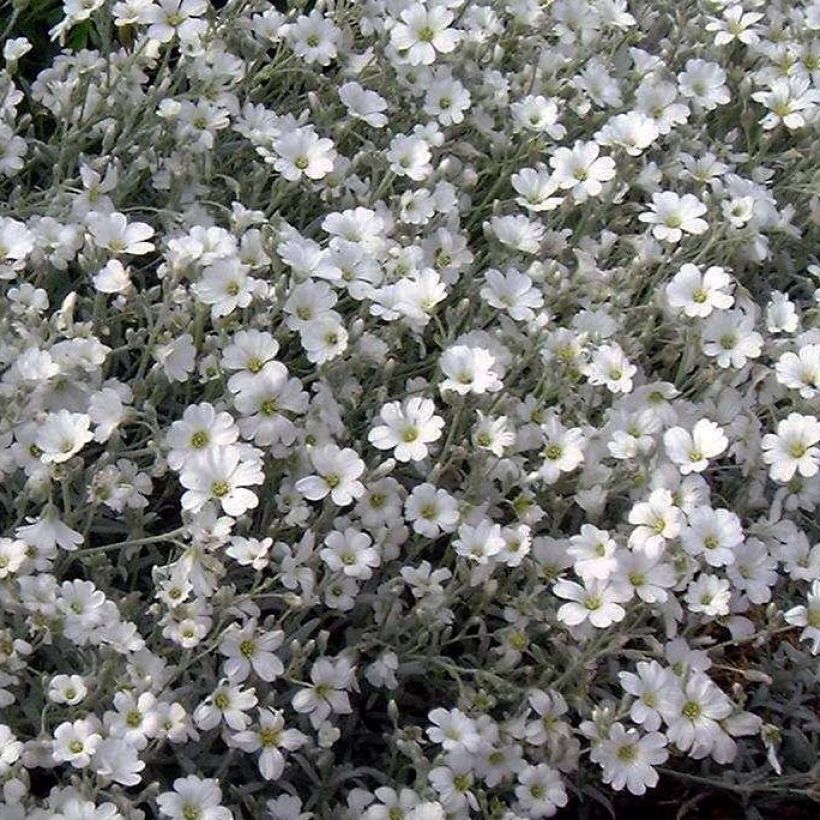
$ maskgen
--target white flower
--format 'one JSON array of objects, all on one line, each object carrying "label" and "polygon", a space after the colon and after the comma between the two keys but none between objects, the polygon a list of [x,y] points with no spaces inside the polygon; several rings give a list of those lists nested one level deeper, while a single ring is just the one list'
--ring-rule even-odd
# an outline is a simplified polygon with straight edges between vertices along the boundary
[{"label": "white flower", "polygon": [[512,186],[519,195],[515,202],[530,211],[536,212],[553,210],[559,206],[564,199],[563,195],[553,196],[558,190],[558,185],[554,178],[543,165],[536,168],[522,168],[519,172],[512,174],[510,179]]},{"label": "white flower", "polygon": [[[677,120],[685,120],[688,109],[682,106],[670,109],[656,103],[652,117],[642,111],[633,111],[616,115],[607,121],[603,128],[595,134],[596,142],[602,145],[622,148],[629,156],[639,156],[657,140],[663,126],[664,115]],[[666,124],[666,131],[671,130],[671,126]]]},{"label": "white flower", "polygon": [[426,729],[426,733],[432,742],[440,744],[445,751],[463,750],[469,752],[478,752],[485,742],[477,731],[474,721],[457,708],[447,710],[443,708],[436,708],[429,713],[428,718],[432,725]]},{"label": "white flower", "polygon": [[820,103],[820,92],[810,87],[811,83],[809,77],[793,76],[795,77],[780,77],[774,80],[769,90],[756,92],[751,95],[754,100],[763,104],[770,112],[760,120],[763,130],[772,130],[781,123],[791,130],[795,130],[805,126],[808,118],[817,108]]},{"label": "white flower", "polygon": [[613,180],[617,173],[615,163],[610,157],[600,157],[600,146],[594,141],[588,142],[576,141],[572,148],[558,147],[549,161],[554,170],[553,179],[559,188],[569,190],[578,201],[597,196],[603,191],[603,183]]},{"label": "white flower", "polygon": [[337,55],[341,31],[319,9],[313,9],[308,16],[300,15],[293,24],[283,25],[283,31],[295,53],[308,63],[317,63],[322,66],[328,66]]},{"label": "white flower", "polygon": [[635,697],[630,708],[629,716],[631,720],[649,732],[656,732],[661,726],[664,715],[670,714],[677,708],[676,695],[678,684],[672,671],[661,666],[658,661],[638,661],[635,673],[623,671],[618,674],[621,685],[625,692]]},{"label": "white flower", "polygon": [[755,200],[752,196],[742,196],[733,198],[729,200],[724,200],[721,205],[722,212],[729,221],[732,227],[737,228],[741,228],[752,220],[754,216]]},{"label": "white flower", "polygon": [[481,288],[480,295],[490,306],[505,311],[514,319],[518,321],[528,321],[535,318],[535,312],[543,306],[543,295],[534,287],[532,279],[527,275],[511,268],[504,273],[495,269],[490,269],[485,272],[484,277],[486,284]]},{"label": "white flower", "polygon": [[445,378],[440,385],[441,392],[450,390],[461,395],[471,393],[479,395],[488,392],[496,392],[501,389],[502,383],[494,369],[495,359],[489,351],[483,348],[463,345],[454,345],[443,352],[439,360],[439,365]]},{"label": "white flower", "polygon": [[88,415],[80,413],[73,413],[66,410],[60,410],[49,415],[39,430],[36,437],[36,445],[40,451],[40,459],[45,463],[59,464],[67,461],[77,453],[89,442],[94,438],[90,430],[91,419]]},{"label": "white flower", "polygon": [[225,369],[236,372],[231,375],[228,381],[228,387],[231,392],[236,393],[253,385],[263,371],[266,364],[275,358],[279,350],[279,346],[271,333],[251,329],[239,331],[232,336],[230,344],[223,349],[222,364]]},{"label": "white flower", "polygon": [[526,765],[518,775],[518,784],[515,788],[515,794],[521,809],[530,818],[552,817],[556,813],[558,808],[567,805],[568,796],[559,772],[545,763],[534,765]]},{"label": "white flower", "polygon": [[278,157],[273,163],[275,169],[286,179],[292,182],[298,181],[303,175],[311,180],[319,180],[328,175],[333,169],[336,153],[332,140],[319,137],[311,126],[301,128],[296,128],[288,131],[275,141],[273,147]]},{"label": "white flower", "polygon": [[421,181],[427,178],[432,172],[433,168],[431,163],[432,155],[427,142],[419,137],[410,135],[397,135],[392,138],[386,157],[390,164],[390,170],[398,176],[405,176],[415,181]]},{"label": "white flower", "polygon": [[505,216],[493,216],[484,226],[486,233],[495,237],[505,246],[530,255],[537,255],[541,250],[541,245],[544,239],[545,231],[540,221],[532,220],[521,214]]},{"label": "white flower", "polygon": [[627,613],[621,604],[625,599],[623,590],[604,581],[591,579],[583,585],[565,580],[557,582],[552,589],[555,595],[570,602],[560,606],[557,615],[559,620],[568,626],[575,627],[587,621],[596,628],[605,628],[622,620]]},{"label": "white flower", "polygon": [[32,382],[46,382],[60,373],[60,366],[54,361],[52,356],[48,351],[35,348],[30,348],[17,357],[14,367],[22,380]]},{"label": "white flower", "polygon": [[174,791],[161,793],[156,798],[158,807],[162,816],[177,820],[234,820],[231,811],[221,806],[222,793],[216,780],[200,778],[194,774],[183,778],[177,778],[173,784]]},{"label": "white flower", "polygon": [[798,329],[800,320],[795,304],[790,300],[786,294],[780,291],[772,291],[771,298],[766,307],[766,329],[771,333],[794,333]]},{"label": "white flower", "polygon": [[720,368],[743,368],[748,360],[760,356],[763,345],[763,337],[753,329],[754,323],[751,317],[740,311],[735,310],[710,315],[702,329],[703,351],[707,356],[714,357]]},{"label": "white flower", "polygon": [[735,560],[727,569],[727,575],[735,589],[744,593],[753,604],[763,604],[771,600],[772,594],[771,588],[776,584],[778,578],[776,560],[771,556],[764,543],[757,539],[751,538],[735,548],[734,554]]},{"label": "white flower", "polygon": [[584,434],[580,428],[565,428],[556,415],[552,415],[541,425],[545,440],[541,454],[543,461],[536,474],[549,484],[555,483],[563,472],[573,472],[584,460]]},{"label": "white flower", "polygon": [[633,383],[632,378],[637,372],[637,367],[631,364],[622,349],[617,345],[603,345],[594,352],[591,362],[583,369],[591,385],[604,385],[613,393],[631,393]]},{"label": "white flower", "polygon": [[515,433],[510,427],[506,415],[495,418],[484,415],[481,410],[477,411],[478,421],[474,427],[471,437],[471,441],[477,448],[488,451],[498,458],[502,457],[505,450],[515,442]]},{"label": "white flower", "polygon": [[727,580],[714,575],[704,573],[688,586],[685,597],[685,601],[690,611],[696,613],[701,613],[707,616],[715,617],[729,614],[729,603],[731,594],[730,585]]},{"label": "white flower", "polygon": [[0,262],[11,260],[15,263],[22,263],[35,247],[35,235],[24,223],[7,217],[0,217]]},{"label": "white flower", "polygon": [[479,806],[478,800],[472,790],[476,786],[470,757],[459,755],[447,759],[448,765],[437,766],[429,771],[428,780],[438,794],[438,798],[448,813],[467,814],[470,809],[478,812]]},{"label": "white flower", "polygon": [[19,570],[26,558],[28,548],[26,543],[20,540],[8,538],[0,537],[0,580],[5,579]]},{"label": "white flower", "polygon": [[194,368],[197,352],[192,336],[186,333],[163,345],[158,346],[154,351],[154,356],[160,364],[168,380],[183,382],[187,381],[189,375]]},{"label": "white flower", "polygon": [[23,750],[23,744],[19,741],[6,724],[0,724],[0,775],[5,775],[13,764],[18,760]]},{"label": "white flower", "polygon": [[672,494],[668,489],[659,488],[652,491],[647,501],[636,503],[631,509],[628,516],[629,523],[636,525],[629,537],[629,546],[644,553],[650,558],[657,558],[665,548],[666,542],[678,536],[681,528],[681,512],[674,504]]},{"label": "white flower", "polygon": [[715,32],[714,43],[719,46],[730,44],[736,40],[746,45],[753,45],[759,41],[759,31],[754,25],[765,17],[762,13],[745,11],[742,4],[728,6],[723,12],[723,19],[711,18],[705,27],[707,31]]},{"label": "white flower", "polygon": [[293,698],[292,705],[296,712],[308,715],[312,725],[316,730],[332,714],[349,714],[353,711],[346,690],[351,684],[353,669],[343,657],[334,662],[327,658],[321,658],[312,665],[310,676],[311,685],[300,689]]},{"label": "white flower", "polygon": [[400,20],[393,25],[390,34],[391,45],[400,52],[404,52],[406,60],[412,65],[430,65],[435,62],[437,53],[447,54],[453,51],[460,41],[460,32],[449,27],[454,18],[454,13],[445,7],[437,6],[428,9],[421,3],[415,2],[400,13]]},{"label": "white flower", "polygon": [[76,705],[84,699],[88,691],[83,678],[79,675],[74,674],[70,675],[58,674],[53,677],[49,683],[48,696],[51,701],[58,704]]},{"label": "white flower", "polygon": [[691,59],[686,62],[685,71],[678,74],[678,80],[680,92],[684,97],[691,98],[697,105],[706,110],[711,110],[730,101],[731,96],[728,88],[725,84],[727,74],[718,64],[700,59]]},{"label": "white flower", "polygon": [[298,730],[285,728],[284,718],[281,711],[276,711],[269,708],[259,709],[259,726],[233,734],[229,744],[249,753],[260,751],[258,766],[264,780],[275,780],[282,776],[285,766],[285,757],[280,749],[291,751],[299,748],[308,742],[308,737]]},{"label": "white flower", "polygon": [[267,567],[270,562],[269,553],[272,543],[272,538],[259,539],[234,536],[231,540],[230,546],[226,549],[226,553],[243,566],[251,566],[254,570],[260,571]]},{"label": "white flower", "polygon": [[787,483],[797,473],[805,478],[815,476],[820,468],[820,447],[816,446],[820,440],[820,422],[816,417],[790,413],[788,417],[778,422],[776,433],[764,435],[761,442],[764,462],[770,465],[770,474],[773,480]]},{"label": "white flower", "polygon": [[469,559],[477,564],[483,565],[489,562],[505,548],[505,542],[502,536],[500,525],[484,518],[477,525],[461,524],[458,528],[458,538],[453,541],[453,547],[458,555]]},{"label": "white flower", "polygon": [[730,308],[734,301],[731,291],[733,283],[731,276],[720,266],[710,266],[702,273],[699,267],[687,262],[666,286],[666,297],[671,307],[682,312],[689,317],[706,317],[714,310],[724,310]]},{"label": "white flower", "polygon": [[393,450],[394,457],[401,462],[420,461],[427,457],[429,444],[438,440],[441,436],[444,420],[435,413],[435,405],[432,400],[419,397],[412,397],[400,402],[391,402],[383,406],[380,411],[380,417],[384,424],[375,427],[369,432],[368,441],[380,450]]},{"label": "white flower", "polygon": [[552,98],[547,98],[541,95],[528,95],[510,105],[510,110],[517,130],[536,132],[543,132],[555,140],[563,139],[566,134],[566,128],[558,122],[560,112],[557,101]]},{"label": "white flower", "polygon": [[709,461],[724,452],[728,446],[728,440],[720,426],[707,419],[699,419],[690,432],[681,427],[672,427],[665,432],[663,438],[664,446],[671,461],[677,465],[682,475],[687,475],[693,472],[703,472],[709,465]]},{"label": "white flower", "polygon": [[99,292],[109,294],[123,293],[128,290],[131,285],[130,275],[128,271],[118,259],[112,259],[107,262],[92,278],[94,286]]},{"label": "white flower", "polygon": [[405,506],[405,514],[414,531],[429,538],[435,538],[442,532],[452,532],[456,527],[459,517],[457,501],[443,489],[437,489],[434,485],[427,483],[415,485],[408,497]]},{"label": "white flower", "polygon": [[663,603],[670,599],[670,591],[678,579],[674,567],[659,557],[653,558],[643,552],[623,552],[618,553],[618,567],[612,578],[612,582],[622,588],[625,596],[632,597],[633,593],[646,603]]},{"label": "white flower", "polygon": [[667,724],[666,736],[682,751],[692,751],[698,758],[703,757],[710,752],[721,732],[718,722],[728,717],[732,711],[732,704],[726,695],[704,674],[697,672],[690,674],[683,690],[675,691],[671,704],[664,707],[664,719]]},{"label": "white flower", "polygon": [[92,720],[87,718],[59,724],[54,732],[54,741],[52,753],[55,763],[68,762],[75,768],[83,768],[88,766],[95,751],[103,737],[94,730],[95,726]]},{"label": "white flower", "polygon": [[776,363],[775,368],[776,375],[779,382],[790,389],[799,391],[800,396],[805,399],[812,399],[820,395],[820,344],[807,344],[800,347],[797,353],[789,352],[783,353]]},{"label": "white flower", "polygon": [[800,636],[801,640],[809,640],[812,644],[811,650],[814,655],[820,654],[820,580],[814,580],[807,596],[807,602],[805,606],[797,606],[787,611],[784,615],[785,620],[791,625],[803,628]]},{"label": "white flower", "polygon": [[339,356],[347,349],[349,337],[348,333],[341,323],[341,317],[333,311],[329,311],[320,317],[306,323],[301,329],[300,340],[308,359],[315,364],[322,364]]},{"label": "white flower", "polygon": [[346,576],[362,580],[366,580],[372,577],[372,568],[379,566],[381,560],[378,550],[372,546],[372,540],[368,534],[349,526],[343,531],[335,530],[329,533],[324,540],[326,547],[319,551],[319,555],[328,567],[335,572],[340,572]]},{"label": "white flower", "polygon": [[133,745],[117,737],[104,738],[98,745],[92,761],[93,767],[97,775],[104,780],[108,779],[122,785],[133,786],[139,785],[142,779],[141,773],[147,765],[139,757],[138,749]]},{"label": "white flower", "polygon": [[286,367],[277,361],[270,361],[255,375],[245,372],[234,374],[231,378],[237,388],[234,402],[238,411],[244,415],[237,424],[244,438],[253,440],[256,445],[267,446],[278,444],[291,445],[297,437],[296,426],[286,414],[300,414],[306,412],[308,405],[308,395],[302,389],[300,379],[290,378]]},{"label": "white flower", "polygon": [[208,450],[200,457],[186,464],[180,475],[180,482],[186,490],[181,499],[183,509],[198,513],[209,500],[218,503],[227,515],[237,517],[259,505],[258,495],[247,487],[262,484],[265,478],[259,462],[255,460],[243,461],[241,451],[232,445]]},{"label": "white flower", "polygon": [[259,631],[256,622],[252,619],[243,626],[234,624],[223,632],[219,647],[219,652],[227,658],[223,664],[224,671],[231,682],[243,683],[253,671],[262,681],[271,682],[284,673],[284,666],[274,652],[283,642],[284,634],[283,630]]},{"label": "white flower", "polygon": [[235,443],[240,435],[232,416],[225,411],[218,412],[208,401],[197,405],[189,405],[183,413],[182,419],[172,423],[166,437],[166,445],[171,448],[168,457],[169,466],[176,470],[182,469],[210,450],[222,448]]},{"label": "white flower", "polygon": [[126,216],[118,211],[107,214],[92,212],[88,217],[89,230],[96,245],[107,250],[114,255],[126,254],[133,255],[144,255],[154,249],[154,244],[146,240],[154,235],[154,229],[146,223],[136,222],[128,223]]},{"label": "white flower", "polygon": [[437,118],[441,125],[447,126],[464,122],[464,112],[469,109],[471,102],[470,94],[462,83],[449,75],[438,76],[429,86],[425,98],[424,109],[427,114]]},{"label": "white flower", "polygon": [[639,220],[653,225],[652,234],[658,240],[673,243],[680,242],[684,234],[700,235],[708,229],[708,223],[700,217],[707,212],[706,206],[692,194],[686,194],[682,197],[674,192],[665,191],[653,194],[650,210],[639,214]]},{"label": "white flower", "polygon": [[645,794],[647,787],[652,788],[657,785],[659,777],[654,767],[666,761],[668,757],[667,740],[663,734],[656,732],[642,735],[634,728],[625,729],[621,723],[617,722],[610,728],[608,736],[599,744],[593,747],[590,758],[602,766],[604,782],[609,784],[617,791],[627,788],[630,793],[637,795]]},{"label": "white flower", "polygon": [[608,531],[599,529],[591,524],[585,524],[581,526],[580,534],[571,537],[568,555],[574,560],[574,569],[585,581],[592,580],[604,580],[610,577],[618,567],[618,561],[616,557],[617,544],[611,537]]},{"label": "white flower", "polygon": [[739,518],[734,513],[722,508],[716,509],[706,506],[699,506],[687,513],[688,524],[681,533],[681,541],[686,552],[695,557],[701,557],[709,566],[718,567],[735,563],[734,549],[743,542],[743,534]]},{"label": "white flower", "polygon": [[251,723],[251,719],[246,713],[258,703],[254,688],[245,689],[237,685],[232,685],[228,682],[222,682],[196,709],[193,714],[194,721],[199,728],[206,731],[215,728],[223,722],[233,730],[240,731],[244,729]]},{"label": "white flower", "polygon": [[19,37],[6,40],[3,49],[3,58],[9,63],[14,63],[31,50],[33,46],[26,37]]},{"label": "white flower", "polygon": [[329,494],[333,502],[339,506],[346,506],[364,494],[364,485],[358,480],[364,472],[365,466],[354,450],[347,448],[342,449],[334,444],[328,444],[311,448],[309,456],[315,473],[297,481],[295,487],[308,500],[320,500]]},{"label": "white flower", "polygon": [[204,270],[201,279],[192,285],[192,290],[200,301],[211,306],[211,316],[216,319],[230,314],[238,308],[247,308],[253,299],[255,280],[248,276],[249,268],[234,258],[219,260]]},{"label": "white flower", "polygon": [[338,92],[340,99],[352,117],[363,121],[375,128],[383,128],[388,122],[388,117],[383,113],[388,107],[387,101],[377,93],[363,88],[359,83],[350,80],[339,87]]}]

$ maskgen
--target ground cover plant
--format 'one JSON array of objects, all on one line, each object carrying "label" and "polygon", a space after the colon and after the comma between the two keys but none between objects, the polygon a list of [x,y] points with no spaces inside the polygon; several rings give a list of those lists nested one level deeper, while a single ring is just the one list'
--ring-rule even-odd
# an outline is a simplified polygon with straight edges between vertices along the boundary
[{"label": "ground cover plant", "polygon": [[820,641],[820,2],[705,0],[377,0],[271,4],[265,0],[70,0],[14,3],[0,9],[0,820],[242,820],[434,820],[628,816],[815,817],[820,796],[818,684]]}]

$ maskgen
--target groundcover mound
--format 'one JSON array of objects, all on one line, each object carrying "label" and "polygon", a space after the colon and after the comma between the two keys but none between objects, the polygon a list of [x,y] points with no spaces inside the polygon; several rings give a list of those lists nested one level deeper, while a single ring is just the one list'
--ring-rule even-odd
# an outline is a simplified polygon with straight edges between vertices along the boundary
[{"label": "groundcover mound", "polygon": [[264,0],[13,0],[0,14],[0,820],[424,820],[640,817],[813,818],[819,809],[820,484],[820,3],[779,0],[348,0],[270,3]]}]

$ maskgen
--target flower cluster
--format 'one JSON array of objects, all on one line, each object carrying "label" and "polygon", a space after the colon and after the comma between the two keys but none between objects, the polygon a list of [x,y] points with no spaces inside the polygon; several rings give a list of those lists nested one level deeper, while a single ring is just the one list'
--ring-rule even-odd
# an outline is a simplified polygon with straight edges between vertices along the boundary
[{"label": "flower cluster", "polygon": [[442,820],[576,816],[582,802],[646,794],[662,777],[737,789],[749,803],[781,792],[816,797],[820,606],[820,204],[816,149],[820,127],[820,3],[757,0],[384,0],[272,3],[267,0],[65,0],[47,52],[20,35],[24,2],[4,21],[0,82],[0,814],[1,820],[240,820]]}]

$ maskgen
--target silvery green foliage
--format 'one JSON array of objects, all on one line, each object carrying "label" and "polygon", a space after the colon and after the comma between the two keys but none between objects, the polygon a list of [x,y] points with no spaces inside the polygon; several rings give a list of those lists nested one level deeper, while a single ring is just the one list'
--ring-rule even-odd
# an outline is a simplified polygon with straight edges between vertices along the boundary
[{"label": "silvery green foliage", "polygon": [[264,0],[234,0],[218,10],[203,0],[66,1],[46,65],[14,27],[25,4],[15,4],[5,22],[0,100],[0,503],[0,707],[1,818],[358,819],[545,818],[589,798],[611,806],[621,791],[644,796],[664,772],[701,788],[728,788],[756,814],[763,797],[816,795],[820,629],[820,393],[818,124],[820,120],[820,6],[817,2],[561,0],[365,0],[273,6]]}]

